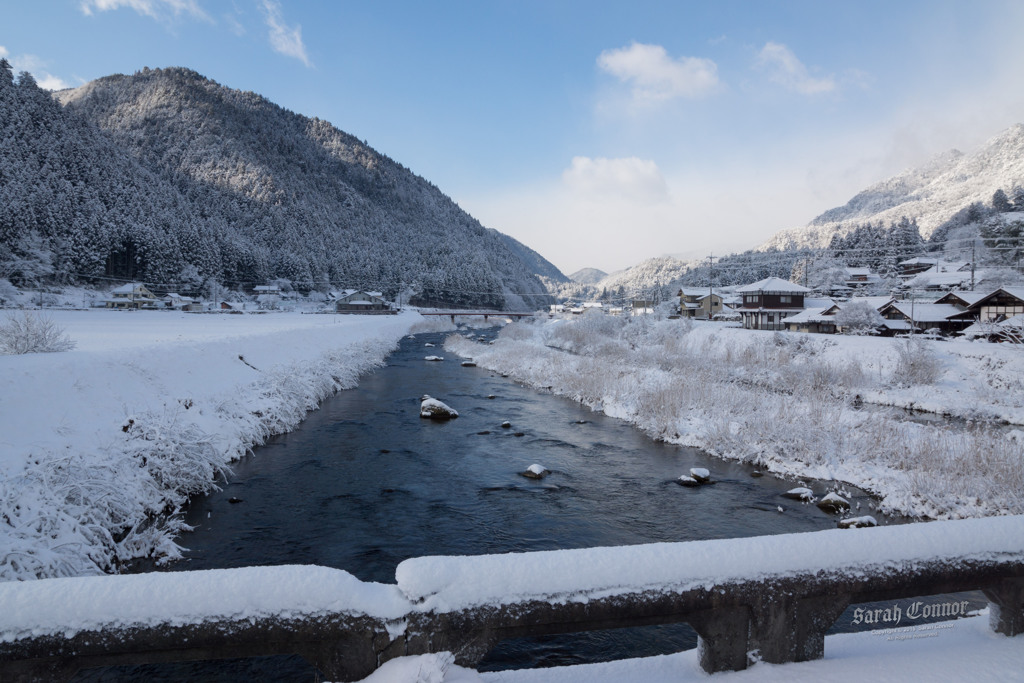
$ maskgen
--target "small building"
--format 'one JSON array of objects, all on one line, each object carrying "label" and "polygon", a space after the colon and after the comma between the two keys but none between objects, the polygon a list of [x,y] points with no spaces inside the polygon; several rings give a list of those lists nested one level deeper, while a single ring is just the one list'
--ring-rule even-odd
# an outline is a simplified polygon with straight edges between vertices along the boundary
[{"label": "small building", "polygon": [[881,277],[869,268],[863,267],[846,267],[846,275],[845,286],[851,289],[855,289],[859,287],[867,287],[881,283]]},{"label": "small building", "polygon": [[885,331],[890,334],[895,334],[936,329],[945,335],[963,330],[970,323],[959,315],[963,312],[954,305],[908,301],[894,301],[881,308],[879,312],[885,320]]},{"label": "small building", "polygon": [[181,295],[177,293],[167,293],[161,300],[167,308],[175,310],[188,311],[201,310],[201,305],[197,300],[190,297]]},{"label": "small building", "polygon": [[743,318],[743,328],[748,329],[771,330],[785,330],[785,319],[804,310],[804,296],[812,290],[777,277],[770,277],[763,280],[738,288],[737,292],[742,296],[742,303],[739,310]]},{"label": "small building", "polygon": [[965,317],[982,322],[998,322],[1024,313],[1024,288],[1000,288],[979,298],[964,310]]},{"label": "small building", "polygon": [[359,290],[348,289],[338,293],[335,303],[335,310],[339,313],[362,313],[367,314],[394,313],[388,302],[384,300],[382,293]]},{"label": "small building", "polygon": [[837,327],[835,317],[840,308],[835,304],[830,305],[832,306],[807,308],[796,314],[785,318],[784,323],[787,331],[796,332],[833,334],[837,333]]},{"label": "small building", "polygon": [[721,313],[724,302],[722,296],[710,289],[681,288],[679,292],[680,302],[680,316],[696,319],[709,320]]},{"label": "small building", "polygon": [[154,309],[159,307],[161,301],[150,290],[140,283],[129,283],[111,290],[110,297],[105,300],[105,307],[119,309]]}]

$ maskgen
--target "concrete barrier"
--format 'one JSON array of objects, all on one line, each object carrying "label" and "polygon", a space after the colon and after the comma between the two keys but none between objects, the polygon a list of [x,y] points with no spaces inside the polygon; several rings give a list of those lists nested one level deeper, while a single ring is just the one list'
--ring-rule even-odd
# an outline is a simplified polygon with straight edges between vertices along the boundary
[{"label": "concrete barrier", "polygon": [[707,672],[744,669],[753,656],[772,664],[822,658],[825,633],[848,605],[981,589],[991,602],[991,627],[1009,637],[1024,634],[1024,516],[736,539],[467,557],[426,557],[407,560],[398,567],[396,585],[362,583],[342,570],[303,566],[58,579],[0,585],[0,681],[66,680],[83,667],[292,654],[301,655],[331,680],[358,680],[395,656],[451,651],[460,665],[474,667],[498,641],[507,638],[683,622],[698,632],[701,664]]}]

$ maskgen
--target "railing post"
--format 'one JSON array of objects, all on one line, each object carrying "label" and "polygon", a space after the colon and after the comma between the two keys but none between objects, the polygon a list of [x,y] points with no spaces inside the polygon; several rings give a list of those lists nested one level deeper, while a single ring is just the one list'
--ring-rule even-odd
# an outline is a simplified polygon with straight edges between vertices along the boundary
[{"label": "railing post", "polygon": [[1004,580],[995,587],[982,590],[986,597],[990,602],[990,627],[993,631],[1008,636],[1016,636],[1024,633],[1024,579],[1017,578]]},{"label": "railing post", "polygon": [[824,637],[826,632],[851,602],[848,595],[834,595],[798,598],[789,593],[780,593],[770,588],[761,595],[756,597],[751,616],[748,646],[751,653],[757,651],[761,660],[770,663],[782,663],[806,661],[823,658],[824,653]]},{"label": "railing post", "polygon": [[723,607],[704,613],[698,617],[691,617],[686,621],[698,634],[698,650],[700,665],[705,672],[712,673],[741,670],[747,668],[747,645],[750,617],[749,611],[746,607],[730,608]]}]

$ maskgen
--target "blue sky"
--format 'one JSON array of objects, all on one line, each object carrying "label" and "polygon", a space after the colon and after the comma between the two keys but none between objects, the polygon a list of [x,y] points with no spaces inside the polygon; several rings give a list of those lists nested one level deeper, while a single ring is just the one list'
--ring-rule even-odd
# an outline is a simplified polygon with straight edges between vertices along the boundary
[{"label": "blue sky", "polygon": [[432,181],[484,224],[513,235],[569,273],[586,265],[612,271],[656,255],[698,257],[754,247],[779,229],[798,226],[871,184],[954,146],[966,152],[1024,117],[1024,88],[1019,87],[1024,58],[1024,2],[927,0],[646,2],[471,1],[288,2],[281,0],[1,0],[0,54],[49,88],[72,87],[104,75],[168,66],[186,66],[233,89],[252,90],[297,113],[324,118]]}]

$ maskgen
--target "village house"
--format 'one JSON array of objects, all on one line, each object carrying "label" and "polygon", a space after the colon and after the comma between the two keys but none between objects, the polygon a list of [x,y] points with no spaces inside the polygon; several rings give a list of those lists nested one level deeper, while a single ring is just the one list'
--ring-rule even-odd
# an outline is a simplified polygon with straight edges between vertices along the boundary
[{"label": "village house", "polygon": [[166,307],[175,310],[190,311],[201,310],[202,306],[197,300],[190,297],[181,295],[177,293],[168,293],[161,299]]},{"label": "village house", "polygon": [[1024,288],[1008,288],[998,289],[977,299],[964,310],[965,317],[982,322],[999,322],[1024,313]]},{"label": "village house", "polygon": [[962,331],[969,323],[960,316],[963,311],[954,305],[911,301],[893,301],[880,309],[880,313],[885,320],[883,333],[892,335],[904,333],[921,332],[935,329],[944,335]]},{"label": "village house", "polygon": [[335,301],[335,310],[339,313],[363,313],[367,314],[394,313],[389,303],[385,301],[381,292],[373,292],[350,289],[337,293]]},{"label": "village house", "polygon": [[119,309],[153,309],[159,306],[159,298],[141,283],[129,283],[110,290],[111,297],[105,300],[105,307]]},{"label": "village house", "polygon": [[708,289],[681,288],[678,294],[680,301],[679,307],[681,316],[696,319],[709,320],[721,313],[724,304],[722,296]]},{"label": "village house", "polygon": [[838,305],[832,304],[832,306],[807,308],[797,314],[787,317],[784,322],[787,331],[796,332],[833,334],[838,331],[834,316],[840,309]]},{"label": "village house", "polygon": [[777,330],[785,330],[785,319],[804,310],[804,298],[810,289],[776,277],[771,277],[736,289],[742,297],[742,303],[738,310],[742,316],[744,329]]},{"label": "village house", "polygon": [[852,289],[874,285],[881,283],[881,277],[869,268],[865,267],[849,267],[845,269],[846,271],[846,286]]}]

